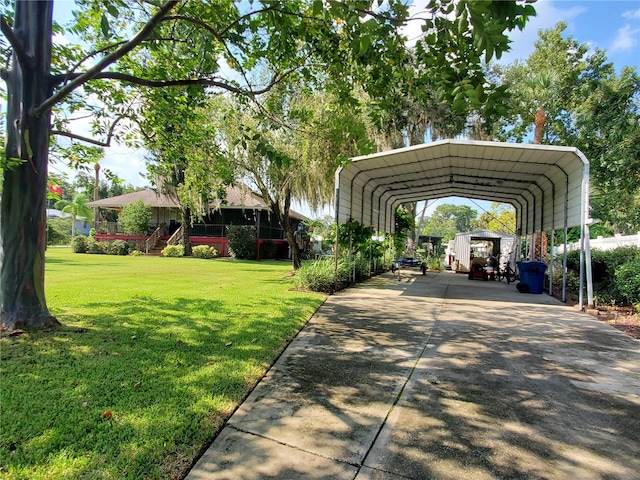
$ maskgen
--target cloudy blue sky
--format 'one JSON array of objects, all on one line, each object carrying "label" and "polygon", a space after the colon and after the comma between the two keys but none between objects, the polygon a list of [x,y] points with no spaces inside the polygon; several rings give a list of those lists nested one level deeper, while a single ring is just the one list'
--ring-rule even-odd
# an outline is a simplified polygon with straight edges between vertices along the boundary
[{"label": "cloudy blue sky", "polygon": [[[515,31],[512,35],[512,50],[503,56],[502,63],[510,63],[517,59],[525,59],[533,52],[539,29],[551,29],[559,20],[567,23],[568,27],[564,34],[574,37],[579,43],[587,43],[592,47],[606,50],[609,61],[613,62],[617,70],[627,65],[634,66],[640,71],[640,0],[540,0],[534,4],[538,15],[530,21],[523,32]],[[146,186],[146,181],[141,174],[145,172],[144,155],[123,146],[114,146],[106,150],[103,166],[110,169],[128,183],[138,186]],[[56,1],[56,18],[64,21],[69,18],[68,13],[73,4],[70,0]],[[411,9],[414,14],[418,13],[427,0],[415,0]],[[411,38],[419,34],[419,28],[416,32],[409,31],[405,33]],[[474,209],[478,209],[478,203],[469,203]],[[487,202],[479,202],[484,208],[488,208]],[[436,204],[452,201],[443,199]]]},{"label": "cloudy blue sky", "polygon": [[564,34],[574,37],[579,43],[587,43],[593,47],[606,50],[608,59],[619,69],[626,65],[634,66],[640,70],[640,0],[541,0],[534,4],[538,15],[531,20],[524,31],[512,34],[513,45],[512,51],[502,58],[508,63],[519,58],[525,58],[532,53],[539,30],[551,28],[560,21],[567,23],[568,27]]}]

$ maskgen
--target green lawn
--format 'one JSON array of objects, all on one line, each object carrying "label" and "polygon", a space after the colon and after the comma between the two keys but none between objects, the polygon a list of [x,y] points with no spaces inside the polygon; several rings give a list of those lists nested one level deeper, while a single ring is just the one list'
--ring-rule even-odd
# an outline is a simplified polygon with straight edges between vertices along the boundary
[{"label": "green lawn", "polygon": [[210,442],[224,422],[322,302],[321,295],[292,291],[291,264],[284,262],[251,262],[226,259],[206,260],[187,258],[126,257],[100,255],[74,254],[67,248],[50,248],[47,253],[46,288],[49,309],[64,325],[49,332],[29,332],[0,339],[0,477],[32,479],[152,479],[181,478],[204,446]]}]

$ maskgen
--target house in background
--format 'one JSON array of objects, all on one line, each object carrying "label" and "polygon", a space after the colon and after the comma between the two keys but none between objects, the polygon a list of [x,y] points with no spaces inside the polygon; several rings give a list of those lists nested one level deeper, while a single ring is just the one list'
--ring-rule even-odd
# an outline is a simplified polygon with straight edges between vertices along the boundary
[{"label": "house in background", "polygon": [[[74,229],[76,234],[88,236],[90,231],[91,225],[90,221],[85,217],[77,216],[75,222]],[[47,208],[46,213],[47,219],[71,219],[73,216],[69,213],[63,212],[60,210],[51,208]]]},{"label": "house in background", "polygon": [[[137,244],[140,249],[147,251],[161,249],[164,245],[176,243],[181,237],[182,229],[179,205],[175,199],[150,189],[90,202],[86,206],[98,209],[95,238],[99,241],[108,241],[120,239]],[[228,241],[226,235],[228,225],[251,225],[256,227],[258,260],[263,243],[271,240],[276,246],[275,258],[290,258],[289,245],[284,233],[275,215],[272,215],[266,204],[260,196],[245,186],[227,188],[225,201],[217,200],[210,203],[209,212],[203,219],[192,225],[190,237],[192,245],[210,245],[217,249],[221,256],[229,256]],[[152,207],[152,218],[145,235],[125,235],[119,223],[102,219],[113,217],[113,212],[121,210],[123,206],[139,200]],[[291,223],[294,231],[298,230],[306,217],[294,211],[290,211]]]}]

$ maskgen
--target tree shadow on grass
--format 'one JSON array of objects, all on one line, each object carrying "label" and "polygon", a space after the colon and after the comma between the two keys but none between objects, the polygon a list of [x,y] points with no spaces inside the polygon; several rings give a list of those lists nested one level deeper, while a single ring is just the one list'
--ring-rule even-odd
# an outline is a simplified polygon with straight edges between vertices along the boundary
[{"label": "tree shadow on grass", "polygon": [[[3,360],[15,360],[14,355],[24,356],[7,375],[30,376],[30,381],[3,385],[4,396],[32,400],[3,404],[3,431],[7,436],[0,447],[0,460],[8,467],[27,464],[39,469],[55,468],[49,463],[65,457],[73,459],[76,470],[70,478],[107,471],[116,478],[180,478],[205,444],[210,441],[224,422],[304,323],[309,315],[293,315],[306,301],[302,298],[267,300],[269,316],[250,311],[250,305],[230,305],[220,301],[182,298],[166,301],[140,296],[125,304],[95,303],[86,305],[91,311],[110,312],[108,316],[67,318],[67,324],[52,332],[23,335],[13,343],[30,342],[28,346],[3,351]],[[29,428],[13,428],[7,423],[12,418],[29,418]]]}]

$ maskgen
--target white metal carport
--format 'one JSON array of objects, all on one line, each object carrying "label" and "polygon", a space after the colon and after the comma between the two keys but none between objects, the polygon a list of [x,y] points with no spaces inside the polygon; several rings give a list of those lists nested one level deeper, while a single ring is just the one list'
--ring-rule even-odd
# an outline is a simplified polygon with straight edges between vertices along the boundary
[{"label": "white metal carport", "polygon": [[[435,199],[450,196],[456,196],[511,204],[516,209],[517,234],[533,236],[542,231],[563,230],[577,226],[581,226],[580,306],[584,305],[582,295],[586,264],[588,303],[593,304],[588,227],[589,197],[589,162],[579,150],[571,147],[459,140],[445,140],[353,158],[349,164],[336,170],[336,224],[353,219],[378,231],[392,233],[394,229],[396,208],[405,202]],[[563,300],[565,296],[566,277],[563,271]]]}]

